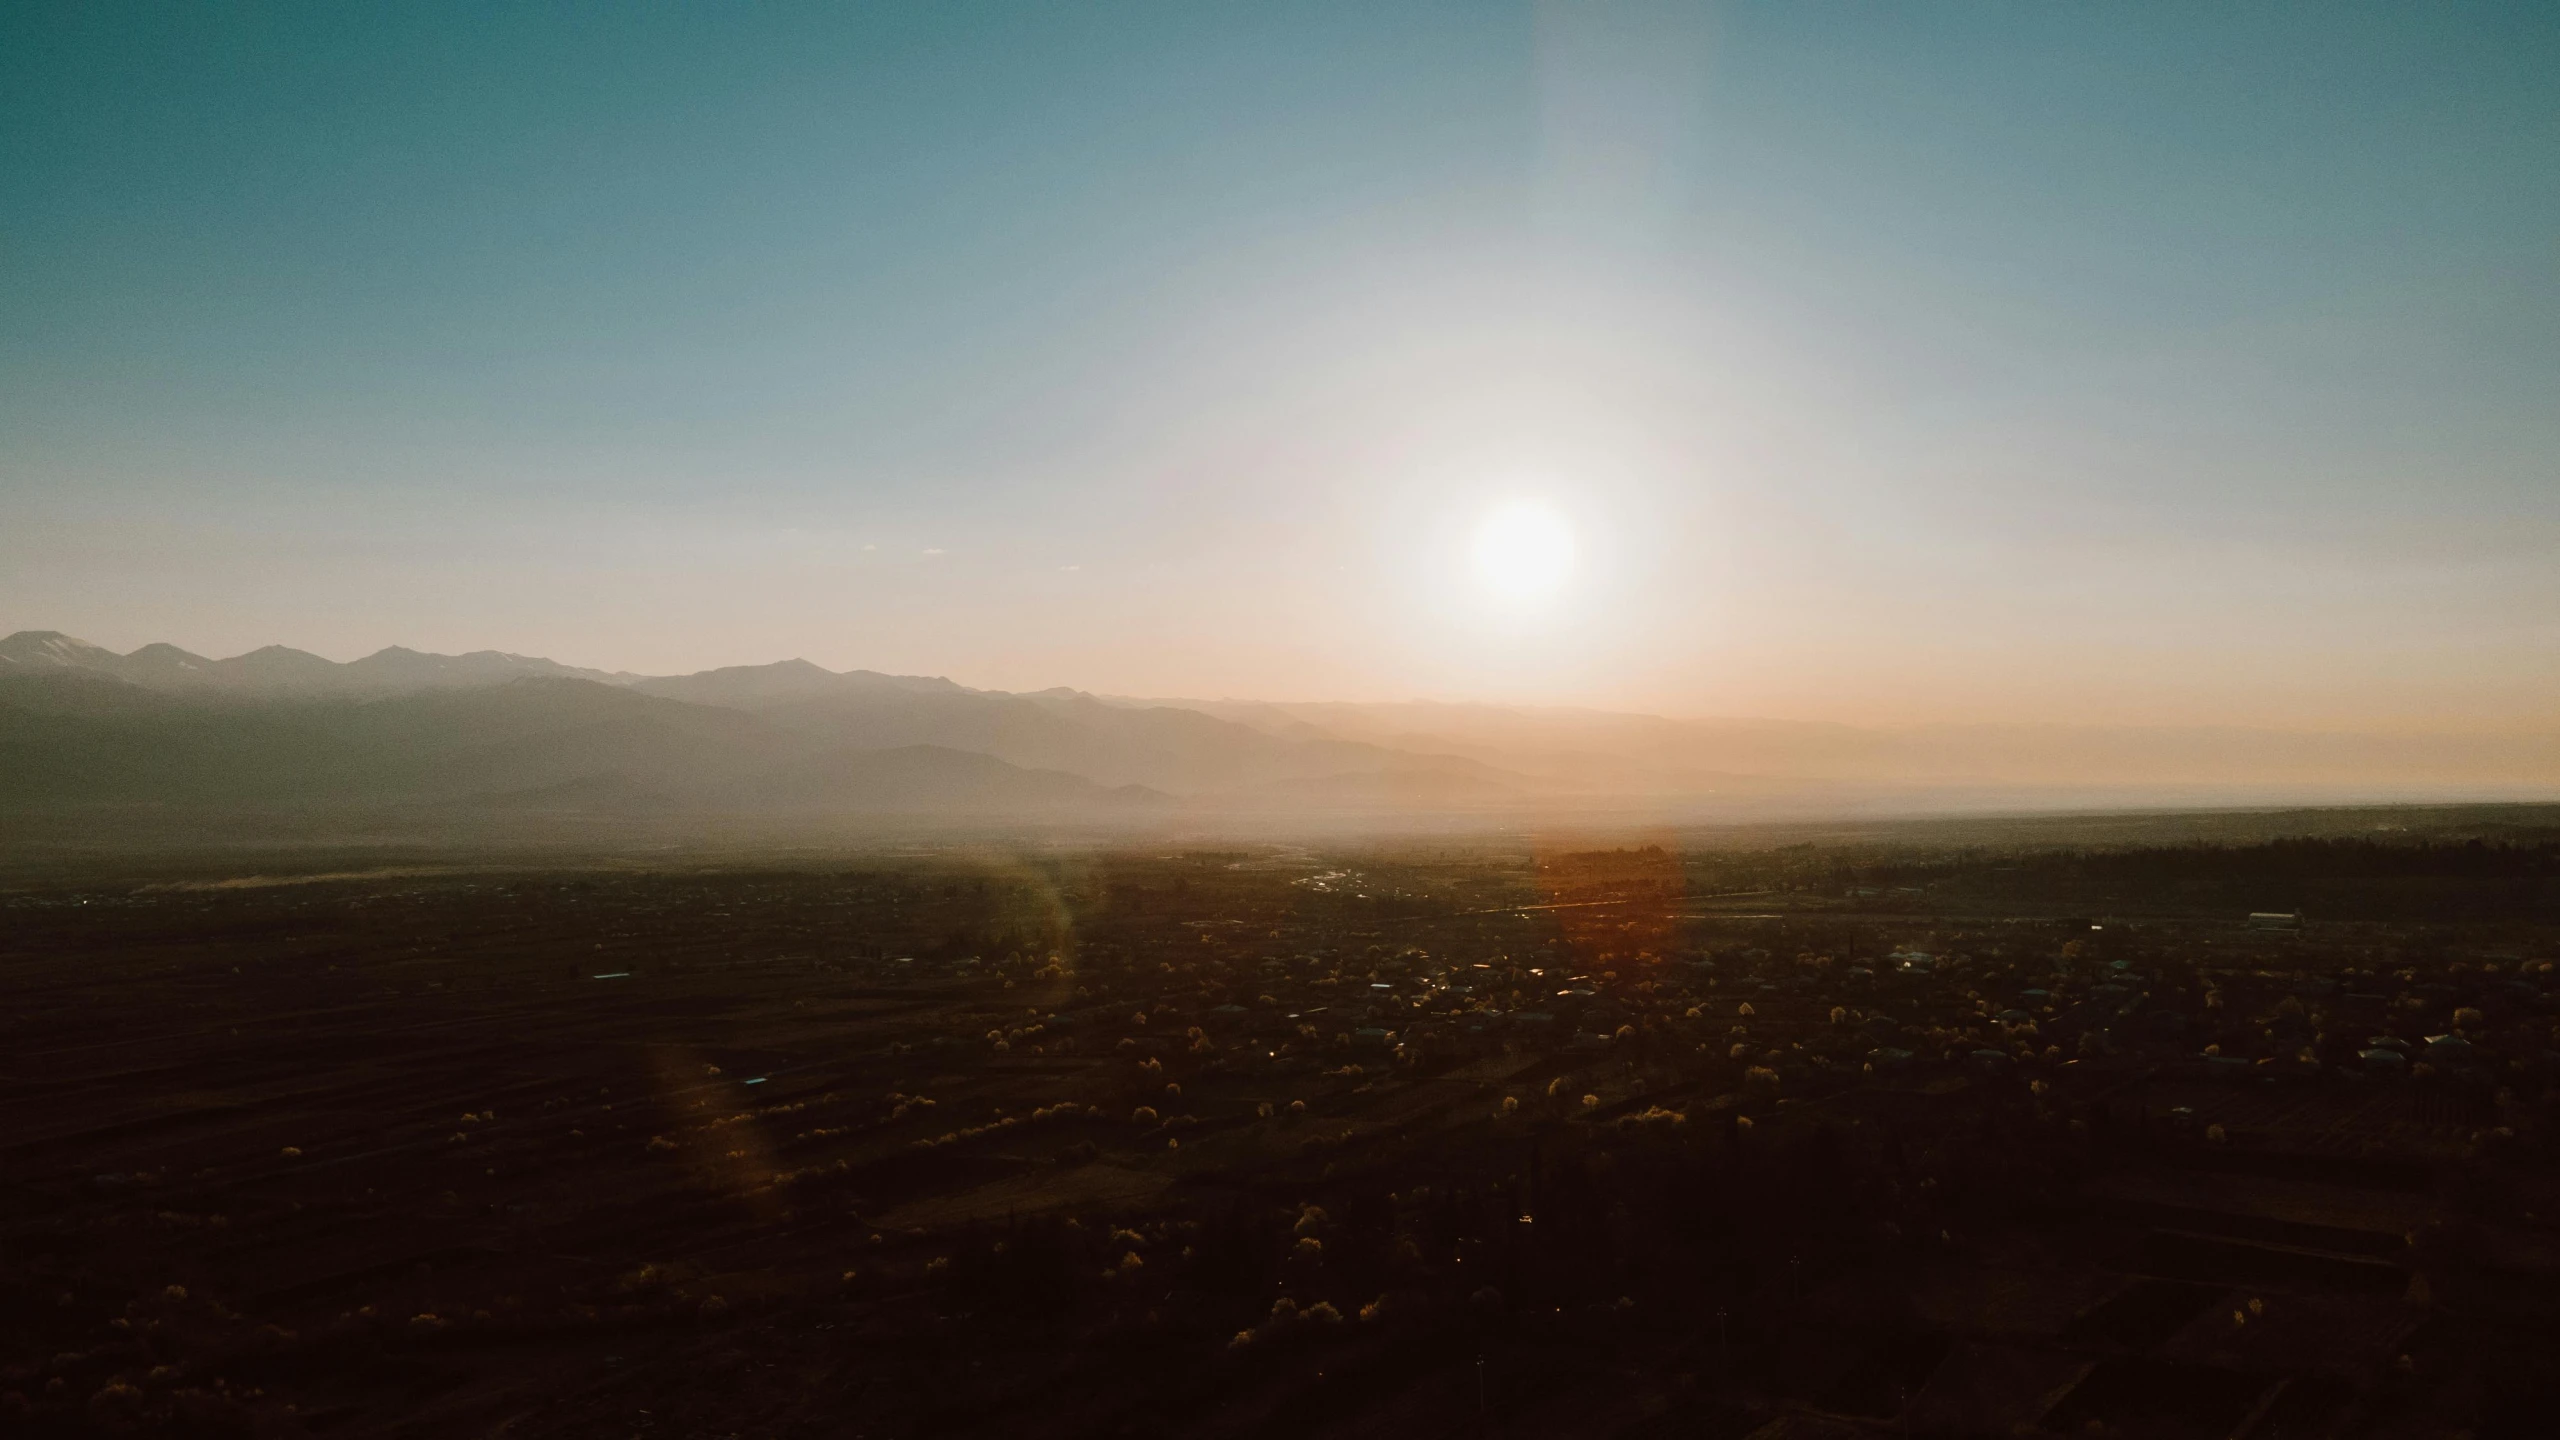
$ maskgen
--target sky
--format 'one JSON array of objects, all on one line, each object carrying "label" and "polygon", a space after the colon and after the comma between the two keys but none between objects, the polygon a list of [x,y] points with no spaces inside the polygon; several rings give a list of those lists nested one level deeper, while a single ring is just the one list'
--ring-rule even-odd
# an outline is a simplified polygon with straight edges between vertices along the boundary
[{"label": "sky", "polygon": [[[1892,724],[1976,720],[2514,730],[2560,720],[2560,7],[2516,6],[1399,4],[78,5],[0,9],[0,629],[60,629],[112,647],[504,650],[653,674],[795,657],[1002,688],[1269,699],[1462,699]],[[1546,517],[1570,563],[1536,587],[1478,573],[1481,526],[1525,511]]]}]

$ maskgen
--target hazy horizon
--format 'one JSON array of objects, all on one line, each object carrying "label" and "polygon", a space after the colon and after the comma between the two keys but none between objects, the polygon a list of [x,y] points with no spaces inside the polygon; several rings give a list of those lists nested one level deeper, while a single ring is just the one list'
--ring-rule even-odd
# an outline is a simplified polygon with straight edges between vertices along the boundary
[{"label": "hazy horizon", "polygon": [[[1064,690],[1110,703],[1194,708],[1263,707],[1293,713],[1435,710],[1578,716],[1602,719],[1824,727],[1886,731],[1937,728],[1998,729],[2111,729],[2197,732],[2244,731],[2282,734],[2463,737],[2560,735],[2560,717],[2501,725],[2282,725],[2202,721],[2183,724],[2024,719],[1882,721],[1840,716],[1652,711],[1585,703],[1389,695],[1363,699],[1323,696],[1126,694],[1067,683],[1022,690],[973,683],[968,677],[936,672],[896,672],[855,664],[841,668],[817,667],[830,675],[881,674],[895,678],[945,681],[968,690],[997,695],[1022,695]],[[655,675],[584,663],[576,656],[530,655],[483,646],[442,653],[396,642],[335,656],[278,641],[230,655],[210,654],[179,644],[175,648],[214,661],[245,659],[261,651],[286,650],[314,656],[340,666],[383,655],[403,653],[437,659],[493,654],[512,661],[530,661],[622,680],[684,679],[732,671],[755,671],[818,663],[805,656],[723,662],[693,670]],[[0,634],[0,641],[14,641],[28,635],[57,634],[79,643],[96,644],[89,636],[52,628],[28,627]],[[153,646],[176,644],[162,639],[127,647],[99,646],[121,659]]]},{"label": "hazy horizon", "polygon": [[2560,729],[2389,732],[2027,723],[1885,726],[1476,703],[1217,700],[1117,697],[1062,687],[1022,693],[789,661],[651,678],[484,650],[454,657],[391,647],[345,664],[279,645],[219,659],[154,645],[123,656],[49,631],[0,637],[0,806],[27,822],[156,831],[155,810],[227,830],[283,813],[343,834],[391,818],[437,830],[621,826],[700,839],[707,824],[809,830],[1062,824],[1243,834],[1299,829],[1733,823],[1778,817],[2547,800],[2560,795]]}]

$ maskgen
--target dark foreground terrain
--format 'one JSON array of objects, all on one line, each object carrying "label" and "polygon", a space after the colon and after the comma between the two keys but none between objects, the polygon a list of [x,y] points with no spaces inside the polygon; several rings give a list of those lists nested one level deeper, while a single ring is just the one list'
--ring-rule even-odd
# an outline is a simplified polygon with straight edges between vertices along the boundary
[{"label": "dark foreground terrain", "polygon": [[489,871],[440,865],[342,875],[34,884],[0,896],[0,1428],[14,1433],[316,1436],[1611,1435],[2539,1436],[2560,1432],[2560,840],[2513,823],[2229,845],[1750,843],[878,857],[743,868]]}]

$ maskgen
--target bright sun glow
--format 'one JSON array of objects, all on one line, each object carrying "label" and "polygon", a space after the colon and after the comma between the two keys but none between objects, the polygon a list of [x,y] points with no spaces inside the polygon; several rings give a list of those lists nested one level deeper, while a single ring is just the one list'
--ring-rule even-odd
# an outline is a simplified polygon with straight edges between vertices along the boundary
[{"label": "bright sun glow", "polygon": [[1562,516],[1547,506],[1530,500],[1508,503],[1489,514],[1476,529],[1472,554],[1479,579],[1498,596],[1515,602],[1543,599],[1560,589],[1571,570],[1576,555],[1572,531]]}]

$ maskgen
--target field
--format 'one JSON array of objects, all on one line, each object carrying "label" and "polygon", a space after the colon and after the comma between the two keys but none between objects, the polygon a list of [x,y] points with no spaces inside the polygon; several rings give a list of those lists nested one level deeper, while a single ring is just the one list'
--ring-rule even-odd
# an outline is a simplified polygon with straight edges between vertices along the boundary
[{"label": "field", "polygon": [[41,875],[0,896],[8,1009],[0,1021],[0,1408],[30,1434],[523,1436],[2090,1433],[2144,1435],[2546,1434],[2560,1269],[2559,1055],[2560,851],[2534,816],[2305,841],[2004,834],[1106,851],[968,849],[750,861],[219,867],[110,879]]}]

